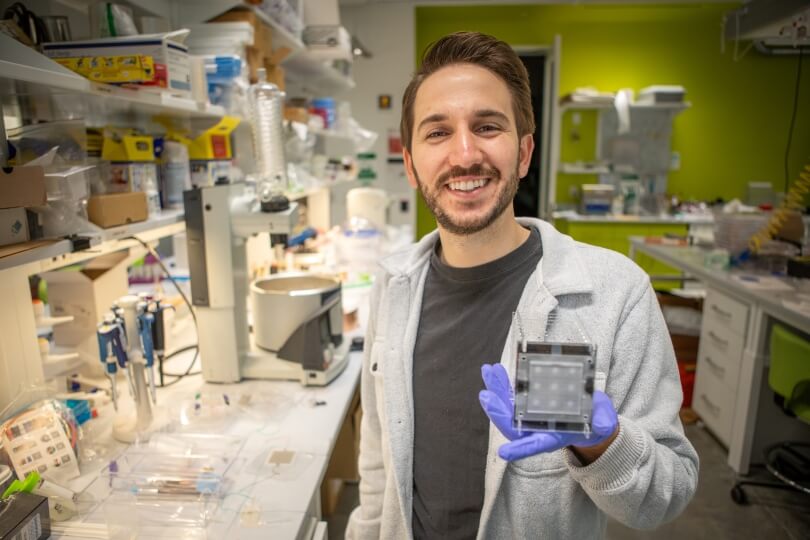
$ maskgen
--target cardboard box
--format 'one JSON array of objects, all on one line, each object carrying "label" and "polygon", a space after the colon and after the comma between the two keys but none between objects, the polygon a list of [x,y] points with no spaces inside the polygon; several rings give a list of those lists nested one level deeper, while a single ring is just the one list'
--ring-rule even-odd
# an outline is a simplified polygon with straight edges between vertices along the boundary
[{"label": "cardboard box", "polygon": [[362,408],[360,404],[359,392],[355,391],[352,401],[337,438],[330,459],[321,487],[321,503],[324,516],[332,515],[337,507],[344,482],[359,482],[358,458],[359,454],[360,428],[362,416]]},{"label": "cardboard box", "polygon": [[[209,22],[247,22],[253,27],[254,35],[253,45],[246,47],[245,58],[248,68],[249,79],[251,83],[257,82],[257,70],[261,67],[266,67],[269,80],[284,90],[283,82],[284,74],[279,66],[281,61],[291,52],[283,47],[274,52],[272,44],[272,29],[253,12],[248,10],[235,9],[210,20]],[[272,79],[268,64],[276,67],[279,71],[273,74],[272,77],[282,81],[281,84]]]},{"label": "cardboard box", "polygon": [[117,193],[91,196],[88,201],[88,220],[103,228],[107,228],[135,222],[145,221],[148,217],[147,195],[143,192],[134,192],[130,193]]},{"label": "cardboard box", "polygon": [[146,90],[151,89],[168,92],[179,97],[191,98],[191,70],[187,47],[182,42],[188,34],[188,30],[179,30],[173,32],[158,34],[147,34],[123,37],[103,38],[79,41],[45,43],[42,47],[44,55],[56,59],[87,57],[112,57],[136,55],[150,57],[154,65],[154,80],[147,83],[135,84],[131,86]]},{"label": "cardboard box", "polygon": [[265,56],[263,52],[259,48],[248,46],[245,52],[245,58],[248,68],[249,83],[254,84],[258,81],[258,69],[264,66]]},{"label": "cardboard box", "polygon": [[335,443],[325,475],[326,478],[338,478],[343,480],[354,481],[359,480],[358,464],[360,427],[359,421],[361,414],[359,394],[356,392]]},{"label": "cardboard box", "polygon": [[52,316],[62,316],[73,315],[74,321],[53,327],[55,345],[75,348],[85,360],[100,364],[96,333],[97,325],[113,303],[128,293],[127,266],[128,251],[120,251],[97,257],[81,267],[73,267],[41,274],[47,285],[47,298]]},{"label": "cardboard box", "polygon": [[46,204],[46,190],[43,166],[24,166],[0,169],[0,208],[9,208],[42,206]]},{"label": "cardboard box", "polygon": [[276,85],[281,91],[285,91],[285,70],[279,65],[272,64],[265,58],[264,68],[265,66],[267,77],[267,81]]}]

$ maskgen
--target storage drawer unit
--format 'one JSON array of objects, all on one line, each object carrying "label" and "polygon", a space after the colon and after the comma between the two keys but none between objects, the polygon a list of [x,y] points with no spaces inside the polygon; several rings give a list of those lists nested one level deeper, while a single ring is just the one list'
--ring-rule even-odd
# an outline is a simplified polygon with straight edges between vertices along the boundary
[{"label": "storage drawer unit", "polygon": [[736,396],[736,391],[729,390],[711,371],[699,369],[695,382],[693,401],[693,407],[699,414],[704,422],[719,439],[723,443],[728,446],[730,442],[734,417],[734,411]]},{"label": "storage drawer unit", "polygon": [[743,343],[743,337],[738,335],[723,327],[718,327],[714,321],[709,320],[703,323],[702,328],[698,356],[699,369],[709,369],[729,390],[736,391],[740,364],[742,359]]},{"label": "storage drawer unit", "polygon": [[715,290],[710,289],[707,293],[706,299],[704,303],[704,321],[708,320],[714,324],[717,328],[726,328],[739,336],[744,337],[748,316],[748,308],[745,304],[738,301]]},{"label": "storage drawer unit", "polygon": [[724,444],[728,445],[731,438],[733,424],[739,372],[742,360],[749,309],[747,305],[715,290],[708,290],[704,306],[693,402],[693,408],[703,419],[705,423]]}]

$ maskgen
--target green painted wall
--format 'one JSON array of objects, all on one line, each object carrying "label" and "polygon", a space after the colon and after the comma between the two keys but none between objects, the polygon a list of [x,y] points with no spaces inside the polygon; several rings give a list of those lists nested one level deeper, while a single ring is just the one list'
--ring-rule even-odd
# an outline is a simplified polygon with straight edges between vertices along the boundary
[{"label": "green painted wall", "polygon": [[[538,5],[415,7],[416,59],[429,43],[446,34],[464,29],[490,33],[514,45],[549,45],[556,33],[562,36],[559,92],[561,96],[580,86],[591,86],[612,91],[627,87],[637,90],[652,84],[682,84],[687,90],[687,98],[693,106],[675,118],[671,148],[681,153],[681,169],[670,174],[669,191],[682,197],[704,199],[744,197],[748,181],[771,181],[778,190],[784,185],[784,159],[794,92],[798,57],[768,57],[751,50],[737,62],[733,58],[733,43],[727,43],[725,52],[721,51],[721,16],[738,4],[613,6],[606,5],[562,6]],[[802,166],[810,160],[810,64],[806,57],[789,167],[791,182]],[[563,152],[566,159],[593,157],[593,120],[583,113],[582,139],[577,143],[570,141],[570,112],[562,125]],[[417,234],[419,238],[436,226],[421,200],[417,209]],[[569,201],[568,186],[594,178],[562,176],[558,183],[558,201]]]}]

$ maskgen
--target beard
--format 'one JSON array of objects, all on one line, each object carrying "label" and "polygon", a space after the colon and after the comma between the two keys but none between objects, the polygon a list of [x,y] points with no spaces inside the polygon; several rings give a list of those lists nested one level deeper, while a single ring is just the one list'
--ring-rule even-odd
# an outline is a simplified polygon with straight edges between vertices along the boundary
[{"label": "beard", "polygon": [[419,191],[429,209],[441,227],[452,234],[462,236],[475,234],[485,229],[495,222],[512,203],[518,190],[519,181],[517,165],[509,178],[505,179],[503,185],[497,195],[497,200],[490,210],[482,216],[472,219],[454,217],[442,208],[439,199],[441,192],[448,180],[455,177],[472,176],[485,176],[490,178],[489,182],[500,182],[502,174],[498,169],[486,169],[480,163],[467,168],[455,167],[439,176],[434,184],[440,187],[435,191],[429,188],[419,177],[413,165],[412,168],[413,175],[417,182]]}]

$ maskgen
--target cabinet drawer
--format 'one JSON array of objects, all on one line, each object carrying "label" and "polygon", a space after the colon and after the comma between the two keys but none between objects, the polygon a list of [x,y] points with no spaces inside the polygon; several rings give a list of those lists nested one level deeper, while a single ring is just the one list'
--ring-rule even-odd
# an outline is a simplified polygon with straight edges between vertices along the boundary
[{"label": "cabinet drawer", "polygon": [[696,375],[693,402],[693,408],[701,417],[705,423],[725,445],[729,446],[733,424],[736,393],[725,386],[722,381],[715,376],[712,371],[704,369],[699,365]]},{"label": "cabinet drawer", "polygon": [[711,324],[704,324],[701,334],[698,356],[698,363],[699,369],[711,371],[729,390],[736,391],[739,369],[741,362],[743,346],[741,337],[736,335],[728,329],[720,327],[715,327]]},{"label": "cabinet drawer", "polygon": [[717,328],[726,328],[741,336],[745,335],[748,313],[748,306],[742,303],[714,290],[709,290],[706,297],[703,314],[704,318],[704,325],[708,324]]}]

